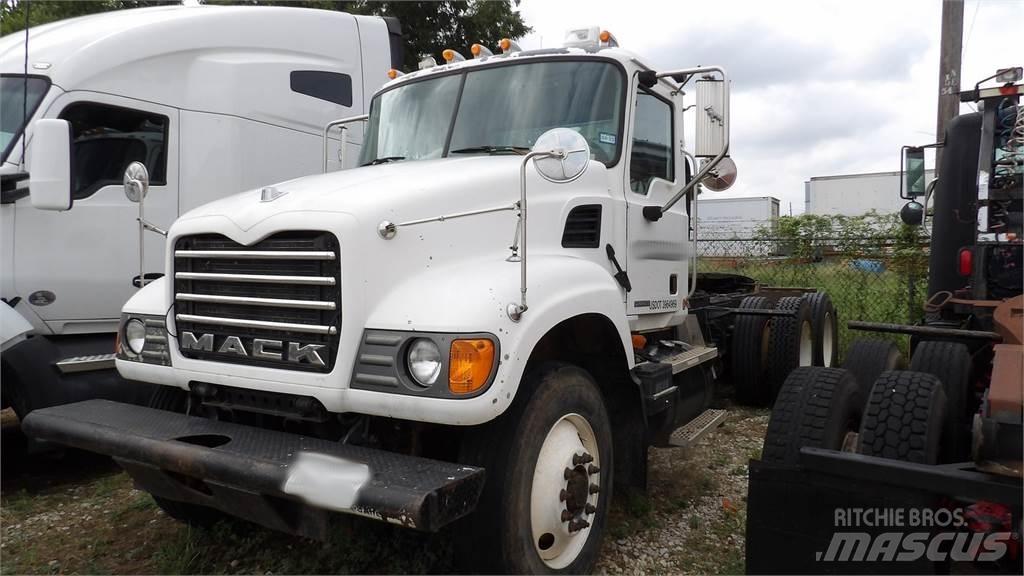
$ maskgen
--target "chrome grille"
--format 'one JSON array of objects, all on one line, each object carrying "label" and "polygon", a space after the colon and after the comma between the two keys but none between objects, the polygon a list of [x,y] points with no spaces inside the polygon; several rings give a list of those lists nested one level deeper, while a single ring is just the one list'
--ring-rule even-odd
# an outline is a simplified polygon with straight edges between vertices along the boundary
[{"label": "chrome grille", "polygon": [[[321,232],[286,232],[271,236],[251,246],[243,246],[221,235],[210,234],[181,237],[176,241],[174,255],[174,310],[179,348],[184,357],[307,371],[331,371],[337,352],[341,318],[340,301],[340,269],[338,241],[332,234]],[[322,346],[323,366],[287,358],[288,343]],[[188,332],[196,336],[213,334],[213,344],[206,349],[181,346],[181,335]],[[253,341],[280,342],[274,350],[282,350],[281,358],[274,358],[272,353],[254,354]],[[237,338],[245,353],[239,352],[239,346],[223,346],[230,337]]]}]

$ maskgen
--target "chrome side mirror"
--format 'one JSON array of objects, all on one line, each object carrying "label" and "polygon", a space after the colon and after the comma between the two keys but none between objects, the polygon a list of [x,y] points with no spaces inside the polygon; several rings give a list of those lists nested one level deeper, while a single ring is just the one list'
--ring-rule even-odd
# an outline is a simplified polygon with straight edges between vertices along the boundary
[{"label": "chrome side mirror", "polygon": [[701,183],[704,187],[713,192],[718,192],[726,190],[732,186],[735,182],[737,177],[737,167],[734,161],[730,157],[726,157],[710,170],[706,176],[702,179]]},{"label": "chrome side mirror", "polygon": [[129,164],[124,173],[123,180],[124,192],[127,199],[134,203],[141,203],[148,192],[149,184],[149,176],[147,168],[140,162],[136,161]]},{"label": "chrome side mirror", "polygon": [[727,153],[729,140],[728,135],[728,88],[726,79],[716,79],[709,76],[705,76],[696,81],[696,143],[694,155],[699,158],[714,158]]},{"label": "chrome side mirror", "polygon": [[148,193],[150,179],[147,168],[141,162],[135,161],[128,165],[123,176],[123,185],[126,198],[130,201],[138,204],[138,215],[137,220],[139,224],[139,274],[137,287],[144,287],[147,283],[144,267],[144,246],[145,242],[144,233],[147,229],[167,237],[167,232],[145,220],[144,210],[145,198]]},{"label": "chrome side mirror", "polygon": [[563,183],[570,182],[580,177],[586,170],[589,164],[590,156],[590,148],[586,138],[574,130],[567,128],[555,128],[543,133],[536,141],[530,152],[538,154],[534,157],[534,164],[539,174],[546,179],[555,183]]}]

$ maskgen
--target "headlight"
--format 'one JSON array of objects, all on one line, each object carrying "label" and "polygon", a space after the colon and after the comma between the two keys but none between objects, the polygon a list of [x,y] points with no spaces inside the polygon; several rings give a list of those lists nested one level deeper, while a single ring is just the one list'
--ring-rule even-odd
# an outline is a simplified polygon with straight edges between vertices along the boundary
[{"label": "headlight", "polygon": [[413,341],[408,350],[407,365],[410,373],[415,381],[422,386],[431,386],[439,377],[442,360],[439,348],[432,340],[421,338]]},{"label": "headlight", "polygon": [[146,339],[146,327],[142,320],[134,318],[127,322],[125,326],[125,343],[129,350],[136,355],[141,354],[145,345]]},{"label": "headlight", "polygon": [[167,366],[171,365],[167,339],[166,323],[164,317],[153,315],[136,315],[122,314],[121,323],[121,329],[118,334],[118,344],[116,348],[116,359],[124,361],[139,362]]}]

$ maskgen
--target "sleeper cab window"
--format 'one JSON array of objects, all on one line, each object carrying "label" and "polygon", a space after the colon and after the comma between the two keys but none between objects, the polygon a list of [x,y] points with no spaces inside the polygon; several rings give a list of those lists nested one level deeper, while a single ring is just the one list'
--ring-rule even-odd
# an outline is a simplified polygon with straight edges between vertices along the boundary
[{"label": "sleeper cab window", "polygon": [[350,108],[353,101],[352,77],[347,74],[324,71],[291,71],[290,76],[290,86],[292,91]]}]

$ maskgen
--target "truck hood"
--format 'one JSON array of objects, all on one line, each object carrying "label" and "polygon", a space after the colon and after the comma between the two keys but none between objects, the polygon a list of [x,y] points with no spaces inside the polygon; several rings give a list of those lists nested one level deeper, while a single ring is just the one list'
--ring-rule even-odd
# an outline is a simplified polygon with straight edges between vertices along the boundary
[{"label": "truck hood", "polygon": [[[472,156],[401,162],[356,168],[333,173],[304,177],[240,193],[201,206],[183,215],[178,222],[210,217],[226,217],[242,230],[247,230],[269,217],[288,212],[338,212],[348,214],[364,224],[369,220],[375,227],[382,218],[398,222],[441,216],[445,214],[509,205],[519,199],[519,170],[522,158],[517,155]],[[263,188],[276,189],[276,200],[262,201]]]}]

